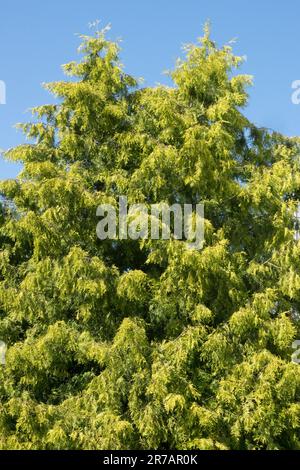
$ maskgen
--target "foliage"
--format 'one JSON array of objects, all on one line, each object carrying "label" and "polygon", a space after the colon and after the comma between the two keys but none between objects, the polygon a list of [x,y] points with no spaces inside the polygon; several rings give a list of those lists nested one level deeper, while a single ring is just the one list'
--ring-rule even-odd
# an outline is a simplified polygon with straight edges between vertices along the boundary
[{"label": "foliage", "polygon": [[[82,61],[63,66],[70,80],[45,85],[58,99],[58,104],[34,108],[32,122],[21,125],[30,142],[9,150],[6,158],[23,162],[23,169],[17,180],[1,182],[2,205],[0,215],[0,338],[8,344],[6,366],[0,370],[0,449],[300,449],[300,368],[291,362],[291,344],[299,336],[300,280],[299,261],[300,245],[294,238],[293,214],[299,202],[299,141],[254,125],[241,113],[248,100],[246,89],[252,78],[234,73],[242,60],[234,56],[230,47],[217,48],[207,30],[198,44],[186,46],[186,56],[170,74],[175,86],[139,87],[137,81],[123,71],[118,59],[119,45],[107,40],[103,31],[82,39]],[[188,249],[184,240],[98,240],[96,234],[96,207],[103,203],[118,204],[118,195],[127,195],[129,203],[205,203],[205,244],[202,251]]]}]

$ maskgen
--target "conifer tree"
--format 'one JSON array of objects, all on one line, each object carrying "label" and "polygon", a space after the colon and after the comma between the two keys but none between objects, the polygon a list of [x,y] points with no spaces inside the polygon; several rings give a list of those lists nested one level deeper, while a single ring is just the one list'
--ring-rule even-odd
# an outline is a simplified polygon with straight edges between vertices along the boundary
[{"label": "conifer tree", "polygon": [[[104,32],[82,37],[81,60],[63,66],[70,79],[45,85],[57,98],[57,104],[34,108],[32,122],[20,125],[30,141],[7,151],[6,158],[24,164],[18,179],[2,181],[0,191],[5,200],[0,213],[0,339],[7,343],[6,363],[0,370],[0,449],[300,449],[300,368],[291,362],[292,342],[299,337],[300,279],[299,261],[300,247],[294,236],[294,214],[299,202],[299,140],[253,125],[243,114],[251,78],[235,72],[243,59],[235,56],[229,46],[218,48],[205,28],[204,38],[186,48],[186,58],[179,61],[171,74],[174,86],[141,87],[120,65],[118,44],[107,40]],[[108,203],[117,207],[119,195],[127,196],[129,203],[205,203],[205,241],[202,251],[188,248],[185,240],[98,240],[96,233],[98,205]]]}]

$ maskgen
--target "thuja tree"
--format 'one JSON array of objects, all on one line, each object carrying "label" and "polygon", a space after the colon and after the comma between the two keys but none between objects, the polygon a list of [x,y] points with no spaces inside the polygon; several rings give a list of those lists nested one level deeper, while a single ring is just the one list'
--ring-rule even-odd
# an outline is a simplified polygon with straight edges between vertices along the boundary
[{"label": "thuja tree", "polygon": [[[186,47],[186,56],[171,73],[174,85],[143,88],[124,72],[118,60],[118,44],[108,41],[103,32],[82,39],[82,60],[63,66],[70,79],[45,85],[57,98],[57,104],[34,108],[32,122],[21,126],[30,141],[6,152],[7,159],[24,163],[18,179],[0,183],[3,200],[0,217],[0,339],[7,344],[6,364],[0,370],[0,449],[300,449],[300,368],[291,359],[293,341],[299,338],[298,313],[300,306],[299,244],[295,239],[293,216],[299,199],[299,141],[251,124],[241,111],[248,101],[246,89],[252,80],[235,72],[241,61],[228,46],[218,49],[207,31],[197,44]],[[184,240],[98,240],[96,208],[105,202],[117,207],[119,195],[127,196],[129,203],[205,203],[205,242],[202,250],[190,249]]]}]

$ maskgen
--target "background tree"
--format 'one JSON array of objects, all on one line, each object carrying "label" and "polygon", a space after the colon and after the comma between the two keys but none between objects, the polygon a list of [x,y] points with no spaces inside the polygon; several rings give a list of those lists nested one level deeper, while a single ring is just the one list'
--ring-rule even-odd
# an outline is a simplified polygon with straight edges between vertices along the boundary
[{"label": "background tree", "polygon": [[[58,97],[58,104],[34,108],[34,121],[21,126],[31,142],[7,151],[7,158],[23,162],[23,169],[17,180],[1,182],[1,191],[12,209],[0,213],[0,338],[8,344],[7,363],[0,371],[0,449],[300,449],[300,368],[291,362],[291,344],[300,335],[298,317],[300,300],[299,243],[294,240],[293,215],[299,199],[299,141],[252,125],[240,110],[247,104],[246,88],[251,82],[250,77],[233,73],[241,62],[228,45],[218,50],[207,30],[198,44],[186,46],[186,59],[178,62],[172,76],[174,87],[140,88],[135,80],[123,72],[118,60],[118,44],[107,41],[103,31],[82,39],[82,61],[63,66],[72,80],[48,84],[47,88]],[[184,240],[98,240],[96,236],[96,207],[104,202],[117,205],[119,195],[127,195],[129,203],[205,203],[205,243],[202,251],[188,249]]]}]

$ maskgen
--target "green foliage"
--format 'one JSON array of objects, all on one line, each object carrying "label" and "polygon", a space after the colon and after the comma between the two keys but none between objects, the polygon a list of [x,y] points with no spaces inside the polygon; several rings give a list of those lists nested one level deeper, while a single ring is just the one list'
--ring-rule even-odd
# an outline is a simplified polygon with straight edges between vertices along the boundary
[{"label": "green foliage", "polygon": [[[30,141],[6,152],[7,159],[22,161],[23,169],[17,180],[1,182],[0,233],[0,338],[8,344],[6,366],[0,369],[0,449],[300,449],[300,368],[291,362],[291,343],[299,337],[300,281],[299,261],[300,244],[294,240],[293,214],[299,202],[299,140],[253,126],[241,112],[247,101],[246,87],[252,82],[249,76],[234,74],[241,61],[228,46],[218,49],[207,32],[197,44],[186,46],[186,59],[178,62],[172,76],[174,87],[139,88],[135,79],[124,73],[118,59],[118,44],[107,41],[103,32],[82,39],[82,61],[63,66],[71,80],[46,85],[59,98],[58,103],[33,109],[33,121],[22,126]],[[129,203],[205,203],[205,243],[202,251],[191,250],[180,240],[98,240],[96,234],[96,207],[103,203],[118,204],[118,195],[127,196]]]}]

